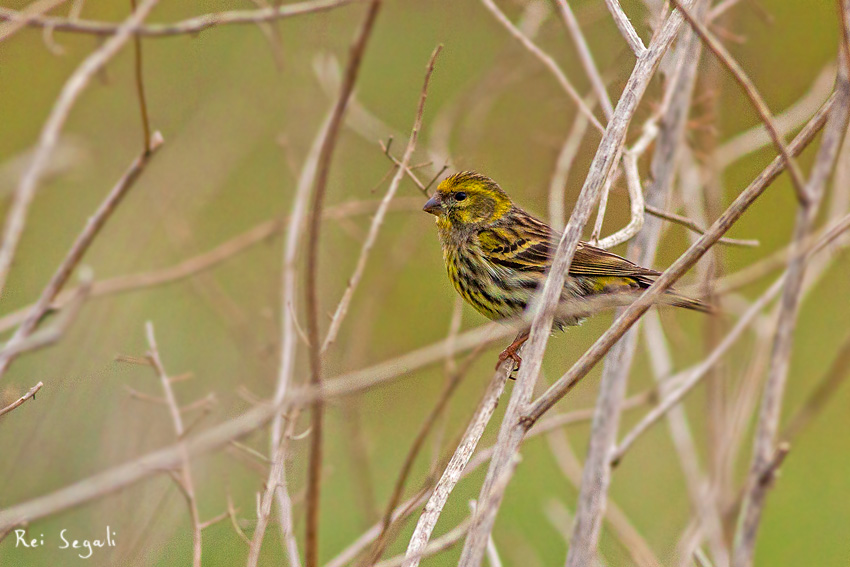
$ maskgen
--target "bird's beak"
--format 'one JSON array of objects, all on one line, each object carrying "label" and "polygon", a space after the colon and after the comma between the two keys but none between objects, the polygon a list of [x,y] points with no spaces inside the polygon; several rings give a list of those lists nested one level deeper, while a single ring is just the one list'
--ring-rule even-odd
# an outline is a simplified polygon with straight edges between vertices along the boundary
[{"label": "bird's beak", "polygon": [[441,204],[439,200],[436,194],[429,199],[423,207],[423,211],[435,215],[439,215],[441,212]]}]

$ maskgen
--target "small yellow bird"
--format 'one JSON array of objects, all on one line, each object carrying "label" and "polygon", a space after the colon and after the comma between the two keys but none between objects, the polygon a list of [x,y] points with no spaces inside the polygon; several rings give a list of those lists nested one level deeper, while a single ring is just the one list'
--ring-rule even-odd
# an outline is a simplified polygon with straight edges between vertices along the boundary
[{"label": "small yellow bird", "polygon": [[[459,294],[476,310],[492,320],[515,320],[522,328],[516,338],[499,356],[499,365],[508,358],[513,359],[518,370],[521,360],[516,351],[529,338],[528,322],[523,316],[538,287],[544,283],[560,235],[546,224],[518,207],[495,181],[478,173],[467,171],[454,174],[440,183],[435,194],[422,209],[436,216],[436,224],[449,279]],[[579,242],[565,282],[555,319],[555,328],[580,324],[582,319],[604,309],[629,304],[661,274],[657,271],[639,266],[619,256],[583,242]],[[707,304],[669,290],[661,302],[704,312],[711,312]]]}]

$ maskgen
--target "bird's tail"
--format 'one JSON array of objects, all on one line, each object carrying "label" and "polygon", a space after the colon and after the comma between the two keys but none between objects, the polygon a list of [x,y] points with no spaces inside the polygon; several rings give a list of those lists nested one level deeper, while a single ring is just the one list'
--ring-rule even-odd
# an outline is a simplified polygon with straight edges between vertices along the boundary
[{"label": "bird's tail", "polygon": [[662,303],[710,314],[715,313],[715,309],[710,305],[704,301],[686,296],[674,290],[668,290],[663,297]]}]

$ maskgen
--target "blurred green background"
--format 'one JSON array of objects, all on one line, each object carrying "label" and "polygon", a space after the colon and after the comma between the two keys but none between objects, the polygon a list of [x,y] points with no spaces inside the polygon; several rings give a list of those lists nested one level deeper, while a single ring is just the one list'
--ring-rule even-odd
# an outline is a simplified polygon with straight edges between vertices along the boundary
[{"label": "blurred green background", "polygon": [[[163,133],[165,144],[83,261],[99,279],[168,266],[203,252],[266,220],[288,214],[299,169],[332,99],[314,72],[317,58],[333,54],[342,64],[365,7],[356,4],[273,24],[279,46],[253,25],[215,27],[201,34],[144,40],[144,73],[152,126]],[[174,386],[185,404],[213,391],[219,402],[201,428],[248,410],[245,390],[265,399],[274,392],[278,360],[282,240],[279,234],[196,276],[172,284],[91,300],[59,345],[19,359],[0,385],[0,406],[14,400],[40,379],[46,384],[37,397],[0,421],[0,508],[25,501],[175,441],[166,408],[129,398],[126,386],[159,396],[159,384],[150,368],[115,362],[115,356],[145,354],[144,322],[154,322],[163,362],[170,373],[192,372],[195,379]],[[475,169],[496,178],[526,209],[545,217],[549,177],[576,110],[549,73],[503,30],[479,2],[394,0],[385,4],[366,54],[356,93],[364,107],[402,136],[393,149],[400,154],[412,120],[428,56],[438,42],[445,45],[433,77],[417,161],[428,159],[425,147],[448,147],[451,170]],[[39,188],[0,309],[4,315],[33,302],[96,205],[142,148],[130,44],[87,89],[72,112],[59,145],[71,155]],[[456,299],[444,272],[432,218],[409,204],[419,193],[406,179],[398,193],[409,205],[389,214],[340,336],[325,359],[327,377],[367,366],[445,338]],[[439,363],[368,392],[329,405],[320,557],[328,561],[378,519],[411,441],[445,383]],[[758,566],[850,565],[850,413],[850,389],[844,388],[796,442],[769,499],[756,555]],[[804,95],[823,67],[834,60],[837,42],[836,6],[832,1],[744,0],[719,22],[729,46],[777,113]],[[191,534],[185,502],[168,475],[159,475],[108,497],[29,525],[30,533],[55,539],[63,527],[75,538],[97,538],[109,527],[117,533],[117,547],[96,552],[89,565],[181,565],[191,561]],[[12,162],[32,147],[64,81],[100,40],[87,35],[55,32],[61,55],[47,50],[40,29],[24,29],[0,45],[0,205],[4,217],[20,171]],[[531,567],[563,564],[567,544],[543,512],[555,502],[574,510],[576,491],[561,475],[544,438],[529,440],[494,530],[504,564]],[[637,444],[615,474],[610,494],[663,561],[671,560],[692,512],[666,426],[657,426]],[[827,367],[848,329],[850,262],[840,255],[803,304],[785,406],[791,415]],[[365,136],[345,127],[332,166],[327,206],[382,197],[389,163],[377,143],[384,130]],[[224,512],[229,491],[243,518],[252,518],[265,475],[230,449],[195,460],[194,472],[203,520]],[[736,271],[785,246],[790,236],[796,206],[788,179],[783,176],[729,234],[762,241],[757,249],[726,248],[722,255],[725,271]],[[323,223],[320,266],[322,312],[333,311],[352,271],[371,218],[365,215]],[[600,0],[571,2],[615,99],[634,62]],[[707,74],[712,58],[704,55],[697,95],[718,94],[717,135],[723,141],[759,121],[726,73]],[[439,453],[450,451],[489,379],[498,344],[477,361],[450,406]],[[549,380],[558,377],[611,322],[608,314],[552,338],[543,367]],[[555,57],[582,93],[590,89],[571,42],[547,1],[537,42]],[[695,363],[704,353],[704,322],[698,314],[662,314],[671,332],[677,369]],[[226,520],[204,531],[204,565],[243,564],[248,551]],[[13,536],[0,543],[0,565],[65,565],[83,561],[50,545],[38,550],[15,549]],[[729,202],[775,154],[767,147],[727,168],[722,178],[723,204]],[[201,13],[252,8],[251,3],[162,1],[150,20],[168,22]],[[458,485],[437,528],[439,534],[463,520],[484,476],[480,471]],[[307,442],[295,441],[288,469],[299,538],[303,535],[303,485]],[[590,131],[571,174],[566,197],[569,212],[600,137]],[[682,227],[666,230],[656,267],[668,266],[690,241]],[[623,183],[613,188],[605,234],[628,222],[628,196]],[[561,411],[594,405],[599,368],[559,405]],[[751,361],[752,333],[728,355],[725,370],[734,384]],[[705,395],[701,388],[686,403],[705,463]],[[84,18],[119,21],[128,14],[128,2],[87,2]],[[654,385],[644,347],[640,347],[629,389],[637,393]],[[604,530],[600,548],[610,565],[630,565],[627,552]],[[269,565],[285,562],[275,524],[268,529],[262,559]],[[644,3],[622,2],[645,40],[650,35]],[[408,495],[422,484],[434,449],[429,441],[414,470]],[[568,430],[574,451],[584,458],[588,426]],[[662,91],[655,81],[634,123],[640,123]],[[500,5],[515,22],[529,5],[507,0]],[[746,436],[737,468],[740,483],[749,461],[750,437]],[[424,564],[453,565],[459,556],[456,548]],[[483,318],[464,305],[463,328],[480,325]],[[412,522],[388,550],[387,557],[403,551]],[[296,382],[306,380],[306,350],[298,352]],[[260,431],[244,442],[267,452],[267,435]],[[504,401],[481,445],[492,444]],[[743,290],[753,298],[772,280],[768,278]],[[640,410],[625,415],[623,431],[641,415]],[[16,0],[2,5],[18,9],[26,4]]]}]

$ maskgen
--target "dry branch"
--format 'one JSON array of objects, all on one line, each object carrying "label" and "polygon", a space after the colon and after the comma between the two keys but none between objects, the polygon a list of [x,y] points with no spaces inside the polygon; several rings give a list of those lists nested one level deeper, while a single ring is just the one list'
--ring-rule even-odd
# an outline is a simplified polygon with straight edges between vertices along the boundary
[{"label": "dry branch", "polygon": [[582,65],[592,85],[594,92],[607,119],[610,119],[613,113],[613,107],[604,82],[596,65],[578,21],[569,5],[568,0],[556,0],[556,5],[560,13],[565,26],[568,30],[575,44]]},{"label": "dry branch", "polygon": [[13,198],[4,227],[2,243],[0,247],[0,294],[4,293],[6,280],[19,242],[25,226],[29,208],[34,198],[43,172],[57,143],[59,135],[73,106],[94,75],[102,69],[108,61],[112,59],[132,36],[132,29],[143,21],[159,0],[143,0],[137,9],[122,23],[118,26],[113,35],[85,59],[66,82],[52,109],[50,114],[42,129],[37,147],[29,166],[22,176]]},{"label": "dry branch", "polygon": [[542,62],[544,66],[552,72],[559,84],[578,107],[579,111],[583,113],[599,132],[605,130],[569,80],[552,57],[543,51],[539,47],[508,19],[506,15],[500,10],[493,0],[481,0],[484,7],[490,11],[512,36],[522,43],[525,48]]},{"label": "dry branch", "polygon": [[173,478],[184,495],[189,506],[193,536],[193,567],[200,567],[202,556],[202,525],[199,514],[195,489],[191,469],[189,454],[182,442],[187,432],[182,419],[181,410],[173,390],[170,378],[163,365],[155,337],[153,324],[149,321],[146,325],[146,336],[150,350],[148,356],[161,382],[167,406],[170,412],[175,433],[181,449],[181,462],[179,472],[173,473]]},{"label": "dry branch", "polygon": [[[641,297],[635,301],[573,366],[570,370],[531,405],[524,419],[530,425],[546,412],[575,386],[634,322],[649,308],[656,297],[665,291],[702,257],[709,248],[733,225],[784,170],[784,159],[780,156],[772,161],[747,188],[742,191],[729,207],[712,225],[673,265],[669,267]],[[824,105],[788,147],[794,155],[800,153],[811,141],[824,124],[829,111],[836,104],[834,95]]]},{"label": "dry branch", "polygon": [[[372,0],[351,49],[348,66],[341,86],[338,98],[330,116],[327,134],[319,151],[316,179],[308,218],[307,255],[305,286],[305,298],[309,347],[310,383],[321,390],[322,380],[322,362],[319,323],[318,278],[318,249],[323,207],[331,163],[346,109],[359,73],[360,65],[377,16],[381,6],[380,0]],[[323,400],[318,396],[311,406],[311,423],[310,454],[308,467],[305,560],[306,567],[318,567],[318,557],[319,505],[322,467]]]},{"label": "dry branch", "polygon": [[400,184],[406,173],[410,173],[409,168],[422,123],[429,82],[434,69],[436,58],[443,47],[439,45],[433,51],[426,68],[426,72],[412,129],[409,140],[401,161],[386,193],[374,216],[367,236],[364,242],[355,268],[331,321],[325,340],[322,345],[322,352],[326,351],[333,342],[346,315],[353,295],[363,275],[369,255],[377,239],[377,236],[391,202]]},{"label": "dry branch", "polygon": [[[306,158],[297,183],[284,245],[282,276],[281,319],[281,346],[280,363],[277,382],[273,400],[274,405],[278,406],[282,404],[287,394],[295,365],[297,323],[294,316],[296,288],[296,262],[308,200],[315,180],[320,150],[324,145],[330,130],[330,112],[319,130]],[[272,469],[281,473],[273,482],[282,484],[280,490],[272,491],[277,498],[279,522],[291,567],[300,567],[300,556],[293,531],[291,501],[282,477],[285,471],[283,460],[286,454],[283,439],[283,415],[279,412],[274,418],[271,430],[271,446],[275,459]]]},{"label": "dry branch", "polygon": [[1,417],[7,414],[23,404],[30,399],[34,400],[37,392],[45,385],[40,380],[36,385],[29,389],[27,393],[26,393],[17,400],[4,408],[0,409],[0,417]]},{"label": "dry branch", "polygon": [[[140,21],[133,24],[129,29],[130,33],[143,36],[162,37],[187,34],[192,35],[217,26],[237,24],[254,24],[274,21],[294,16],[327,11],[359,0],[313,0],[304,2],[280,5],[257,10],[229,11],[205,14],[182,21],[171,23],[142,25]],[[22,22],[29,26],[49,28],[58,31],[110,36],[116,35],[122,28],[120,24],[79,19],[42,16],[31,16],[6,8],[0,8],[0,19],[15,22]]]},{"label": "dry branch", "polygon": [[616,25],[621,34],[637,58],[640,57],[647,50],[630,21],[628,17],[623,11],[618,0],[605,0],[606,5],[610,11]]},{"label": "dry branch", "polygon": [[681,17],[674,13],[667,20],[650,46],[640,56],[622,94],[597,151],[569,222],[561,238],[532,323],[530,338],[525,347],[525,356],[499,435],[497,451],[492,461],[478,500],[479,505],[459,563],[464,567],[478,567],[481,563],[486,546],[503,494],[492,490],[512,464],[530,424],[521,415],[526,412],[541,366],[556,307],[565,281],[565,277],[583,229],[602,188],[611,172],[623,143],[629,125],[640,100],[665,52],[677,34],[682,22]]},{"label": "dry branch", "polygon": [[86,225],[76,239],[37,300],[28,311],[26,316],[7,344],[7,349],[0,353],[0,378],[5,372],[15,357],[11,350],[19,343],[30,337],[49,310],[53,301],[62,289],[100,231],[129,191],[133,187],[155,152],[163,142],[162,137],[156,132],[152,138],[150,147],[146,149],[133,162],[129,168],[107,195],[93,215],[88,219]]},{"label": "dry branch", "polygon": [[804,204],[812,197],[806,193],[805,182],[798,166],[783,137],[779,132],[775,119],[766,103],[745,71],[708,29],[683,6],[681,0],[670,0],[684,16],[693,29],[705,44],[731,73],[744,91],[758,113],[779,152],[785,160],[799,201]]},{"label": "dry branch", "polygon": [[[604,365],[587,457],[584,468],[572,534],[566,562],[567,567],[578,567],[590,564],[594,561],[611,478],[609,457],[616,440],[622,403],[627,389],[628,378],[637,344],[637,335],[635,329],[628,332],[611,349]],[[673,185],[679,148],[683,142],[686,122],[691,103],[700,51],[699,45],[690,34],[686,34],[679,48],[678,57],[686,63],[681,73],[671,79],[668,88],[672,94],[670,108],[663,118],[660,139],[652,162],[653,184],[647,191],[647,201],[657,207],[665,202]],[[663,223],[657,219],[651,219],[646,227],[629,246],[628,256],[638,264],[644,266],[653,265]],[[636,190],[631,189],[633,214],[643,219],[644,200],[640,197],[640,189],[637,171],[636,152],[627,152],[625,161],[630,186],[637,184]],[[698,8],[703,14],[708,3],[703,0]]]},{"label": "dry branch", "polygon": [[[763,482],[764,475],[775,467],[776,439],[781,413],[783,395],[788,374],[794,333],[806,269],[805,256],[801,253],[805,240],[812,232],[827,181],[833,170],[840,146],[845,135],[850,114],[850,62],[844,49],[839,48],[840,65],[836,80],[836,101],[826,126],[817,157],[805,190],[808,199],[802,202],[799,208],[792,243],[792,255],[784,288],[757,428],[748,482],[748,489],[740,513],[733,558],[733,567],[747,567],[752,564],[757,532],[770,483]],[[846,26],[850,4],[845,4],[843,8]]]},{"label": "dry branch", "polygon": [[505,383],[513,368],[513,361],[509,359],[502,363],[496,371],[476,411],[465,432],[461,441],[444,471],[425,507],[409,542],[405,556],[404,567],[417,567],[421,557],[450,494],[462,476],[493,413],[504,389]]},{"label": "dry branch", "polygon": [[[666,212],[658,208],[645,204],[644,208],[647,213],[657,217],[683,226],[698,234],[705,234],[705,229],[700,227],[696,222],[686,217],[673,213]],[[751,247],[759,246],[759,241],[754,239],[736,239],[724,237],[718,240],[718,244],[725,244],[730,246]]]}]

